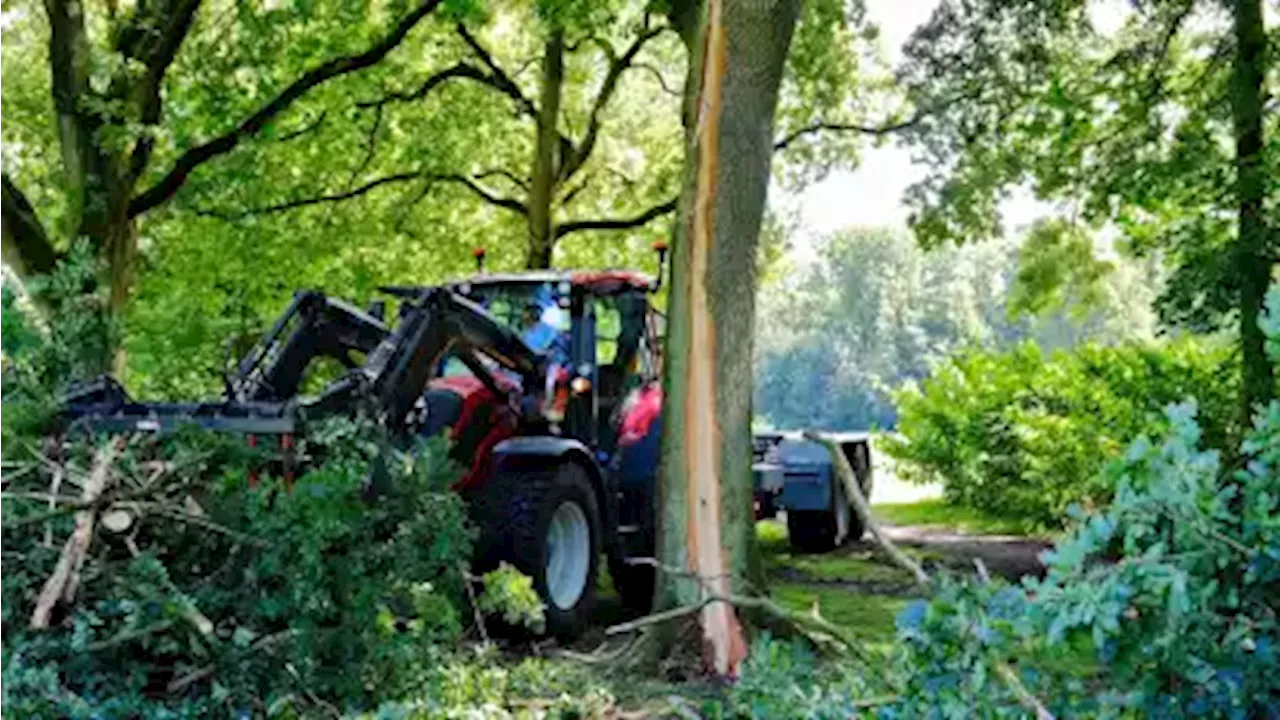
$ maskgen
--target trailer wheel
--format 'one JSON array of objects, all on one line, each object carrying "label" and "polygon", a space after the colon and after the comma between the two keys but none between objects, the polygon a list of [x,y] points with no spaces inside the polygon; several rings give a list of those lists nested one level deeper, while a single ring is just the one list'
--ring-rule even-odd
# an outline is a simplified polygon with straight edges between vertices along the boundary
[{"label": "trailer wheel", "polygon": [[[847,497],[842,483],[834,479],[832,509],[813,511],[787,511],[788,536],[793,551],[800,553],[823,553],[831,551],[839,545],[860,540],[865,533],[866,528]],[[872,475],[866,450],[854,454],[852,463],[863,497],[869,499],[872,488]]]},{"label": "trailer wheel", "polygon": [[585,470],[574,462],[563,462],[552,466],[506,467],[498,470],[473,501],[473,515],[480,529],[476,566],[484,572],[505,561],[532,578],[534,587],[545,604],[547,634],[564,639],[576,637],[586,625],[595,603],[601,530],[596,498]]},{"label": "trailer wheel", "polygon": [[824,553],[835,549],[840,541],[847,538],[855,516],[838,481],[832,487],[833,497],[832,507],[826,510],[796,511],[787,511],[788,538],[793,551],[799,553]]}]

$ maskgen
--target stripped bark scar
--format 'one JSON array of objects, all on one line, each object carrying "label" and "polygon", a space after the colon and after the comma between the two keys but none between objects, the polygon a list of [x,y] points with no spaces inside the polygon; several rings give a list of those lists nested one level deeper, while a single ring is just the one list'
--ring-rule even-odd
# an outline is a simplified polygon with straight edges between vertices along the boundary
[{"label": "stripped bark scar", "polygon": [[[722,21],[722,0],[710,0],[709,4],[698,120],[695,136],[697,159],[696,187],[690,238],[689,294],[691,326],[687,385],[685,438],[688,491],[687,534],[692,572],[709,579],[707,591],[721,596],[730,594],[720,522],[720,447],[722,435],[716,416],[716,339],[707,292],[710,253],[713,244],[720,120],[727,49]],[[701,610],[701,623],[708,664],[721,676],[736,676],[747,651],[741,626],[729,603],[711,603]]]}]

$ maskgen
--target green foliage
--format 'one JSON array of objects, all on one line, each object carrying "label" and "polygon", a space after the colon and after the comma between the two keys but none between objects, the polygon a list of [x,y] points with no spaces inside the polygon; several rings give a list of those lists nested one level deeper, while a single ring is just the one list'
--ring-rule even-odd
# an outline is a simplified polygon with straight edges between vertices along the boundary
[{"label": "green foliage", "polygon": [[741,680],[730,689],[723,715],[746,719],[800,718],[819,720],[858,717],[861,706],[858,701],[868,696],[867,684],[860,675],[843,668],[818,664],[811,650],[799,640],[785,641],[774,639],[766,634],[755,639],[743,667]]},{"label": "green foliage", "polygon": [[[1027,187],[1041,200],[1059,202],[1074,225],[1093,231],[1107,226],[1120,230],[1119,250],[1160,261],[1171,274],[1157,305],[1163,319],[1201,329],[1223,326],[1240,300],[1239,258],[1234,250],[1236,213],[1235,180],[1232,103],[1233,7],[1209,2],[1155,2],[1141,8],[1107,7],[1077,1],[985,0],[978,2],[944,2],[904,47],[902,87],[915,106],[929,111],[929,119],[903,133],[930,173],[908,192],[914,230],[926,246],[986,239],[1001,235],[1000,200],[1014,188]],[[1263,217],[1276,217],[1276,174],[1280,167],[1280,115],[1273,112],[1263,116],[1264,146],[1258,159],[1265,190]],[[1275,91],[1275,57],[1264,53],[1252,59],[1264,77],[1263,94]],[[1273,48],[1277,35],[1274,25],[1267,29]],[[1256,263],[1274,262],[1263,254]]]},{"label": "green foliage", "polygon": [[603,716],[614,703],[613,695],[590,670],[577,663],[558,663],[542,658],[531,657],[512,663],[503,663],[492,654],[460,657],[438,667],[410,699],[383,702],[374,713],[364,716],[381,720],[433,720],[445,718],[479,717],[496,719],[539,717],[571,719]]},{"label": "green foliage", "polygon": [[[24,715],[197,716],[208,714],[315,712],[325,704],[355,708],[373,707],[383,697],[401,697],[420,685],[449,654],[462,631],[458,605],[471,541],[461,500],[448,486],[457,476],[439,440],[408,453],[386,448],[366,426],[334,420],[316,429],[298,451],[321,461],[290,484],[266,475],[255,485],[248,481],[248,467],[270,467],[271,457],[244,449],[243,439],[184,432],[161,440],[135,439],[115,465],[121,491],[143,496],[141,502],[115,504],[103,512],[129,512],[128,528],[118,533],[100,524],[91,544],[75,603],[48,631],[26,629],[35,598],[58,558],[58,545],[44,545],[44,523],[28,520],[44,510],[43,503],[5,499],[5,565],[22,570],[4,574],[5,708]],[[7,491],[48,488],[48,475],[37,465],[6,486]],[[65,538],[72,524],[69,514],[50,521],[53,538]],[[90,464],[85,449],[72,448],[73,468]],[[151,457],[165,457],[172,469],[156,472]],[[382,473],[384,481],[369,485],[374,473]]]},{"label": "green foliage", "polygon": [[1071,503],[1097,508],[1108,501],[1117,486],[1100,470],[1130,442],[1144,434],[1155,434],[1163,425],[1159,412],[1165,405],[1192,397],[1200,399],[1209,439],[1220,447],[1227,437],[1235,410],[1234,373],[1228,349],[1210,341],[1186,339],[1159,343],[1133,343],[1109,347],[1092,345],[1046,354],[1028,343],[1001,354],[975,350],[953,356],[918,387],[898,393],[900,438],[888,438],[883,447],[901,461],[898,473],[911,481],[943,481],[948,502],[1046,527],[1056,527],[1066,522],[1065,511]]},{"label": "green foliage", "polygon": [[[992,677],[995,663],[1018,664],[1024,683],[1061,716],[1258,717],[1273,711],[1280,689],[1277,611],[1280,607],[1280,471],[1280,403],[1271,403],[1241,447],[1245,467],[1230,473],[1223,468],[1219,450],[1203,450],[1193,403],[1169,409],[1170,430],[1161,444],[1139,439],[1129,449],[1119,469],[1122,480],[1111,507],[1080,520],[1072,532],[1045,556],[1050,571],[1044,580],[1025,580],[1023,588],[948,583],[931,603],[913,606],[899,618],[906,649],[902,662],[914,671],[902,709],[908,716],[926,707],[943,709],[943,716],[966,717],[976,698],[992,713],[1016,713],[1019,701]],[[1062,672],[1048,658],[1079,653],[1079,647],[1094,650],[1097,673]]]},{"label": "green foliage", "polygon": [[1080,296],[1064,296],[1073,312],[1047,311],[1038,317],[1011,317],[1021,283],[1014,278],[1022,260],[1015,244],[1002,242],[924,252],[908,235],[888,230],[855,228],[831,235],[819,247],[819,257],[762,288],[757,346],[755,408],[774,426],[786,429],[813,427],[845,429],[890,428],[898,416],[892,394],[904,382],[921,379],[953,353],[965,347],[1007,348],[1023,340],[1034,340],[1044,347],[1068,347],[1090,339],[1108,343],[1151,335],[1154,317],[1145,305],[1154,294],[1149,279],[1137,268],[1123,262],[1093,287],[1096,297],[1086,310]]},{"label": "green foliage", "polygon": [[19,300],[19,289],[4,283],[4,302],[3,432],[6,456],[25,438],[30,439],[43,430],[53,411],[56,396],[72,382],[86,380],[100,373],[107,367],[117,332],[117,325],[107,314],[105,293],[97,289],[101,268],[86,244],[76,245],[51,274],[29,279],[21,291],[26,296]]},{"label": "green foliage", "polygon": [[1103,301],[1102,279],[1115,268],[1113,263],[1097,259],[1092,238],[1078,227],[1061,220],[1040,220],[1033,225],[1020,247],[1017,277],[1011,291],[1010,312],[1040,315],[1048,311],[1065,310],[1076,316],[1083,315]]},{"label": "green foliage", "polygon": [[504,561],[498,568],[483,575],[483,591],[477,599],[477,607],[481,612],[500,616],[505,623],[517,627],[525,627],[539,633],[545,629],[545,608],[532,583],[532,579]]}]

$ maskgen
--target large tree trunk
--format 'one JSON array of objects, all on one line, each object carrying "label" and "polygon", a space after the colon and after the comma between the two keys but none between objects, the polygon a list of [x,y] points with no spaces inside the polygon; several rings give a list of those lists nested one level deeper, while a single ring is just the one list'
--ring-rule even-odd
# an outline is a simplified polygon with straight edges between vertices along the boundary
[{"label": "large tree trunk", "polygon": [[[93,107],[102,102],[89,85],[91,49],[85,23],[84,7],[79,0],[45,0],[50,26],[49,50],[52,94],[70,214],[62,231],[71,237],[88,239],[98,256],[105,258],[103,284],[108,289],[112,314],[121,312],[127,299],[136,248],[134,225],[127,212],[134,181],[124,170],[122,151],[105,148],[100,141],[105,118]],[[116,99],[126,97],[128,84],[121,76],[111,84]],[[111,358],[103,357],[101,371],[107,370]],[[122,366],[122,356],[113,352],[117,366]]]},{"label": "large tree trunk", "polygon": [[1263,161],[1264,58],[1267,42],[1263,21],[1261,0],[1235,0],[1234,27],[1236,50],[1234,69],[1233,110],[1236,145],[1238,227],[1236,258],[1240,281],[1240,330],[1243,360],[1243,410],[1246,423],[1257,405],[1266,403],[1274,396],[1275,384],[1272,368],[1265,353],[1265,338],[1258,324],[1277,251],[1264,215],[1264,201],[1267,190],[1266,171]]},{"label": "large tree trunk", "polygon": [[560,28],[553,28],[546,42],[543,61],[534,164],[529,197],[529,252],[526,266],[531,269],[545,269],[551,266],[554,237],[552,233],[552,204],[558,173],[557,161],[559,137],[557,127],[563,82],[564,31]]},{"label": "large tree trunk", "polygon": [[[686,178],[673,245],[666,366],[659,553],[665,565],[688,569],[697,579],[667,573],[659,593],[659,602],[667,607],[699,604],[708,594],[729,595],[746,575],[753,528],[750,434],[756,250],[768,185],[774,113],[784,61],[799,10],[799,0],[708,0],[701,19],[697,53],[692,55],[689,80],[698,88],[690,137]],[[712,602],[699,615],[707,666],[722,676],[735,676],[747,650],[741,626],[731,605]]]}]

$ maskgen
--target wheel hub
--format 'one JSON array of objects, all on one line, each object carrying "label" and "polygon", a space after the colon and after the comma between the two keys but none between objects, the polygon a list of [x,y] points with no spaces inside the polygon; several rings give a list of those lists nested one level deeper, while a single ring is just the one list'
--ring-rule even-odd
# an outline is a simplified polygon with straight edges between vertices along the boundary
[{"label": "wheel hub", "polygon": [[547,532],[547,559],[545,577],[549,598],[556,607],[562,610],[571,609],[578,603],[585,589],[590,562],[591,547],[590,528],[585,512],[577,502],[566,501],[557,508],[552,517]]}]

